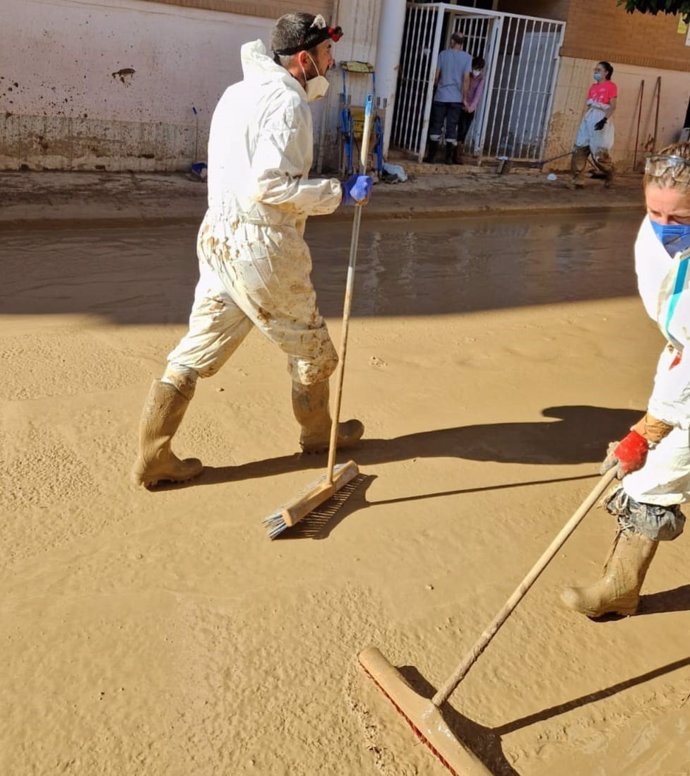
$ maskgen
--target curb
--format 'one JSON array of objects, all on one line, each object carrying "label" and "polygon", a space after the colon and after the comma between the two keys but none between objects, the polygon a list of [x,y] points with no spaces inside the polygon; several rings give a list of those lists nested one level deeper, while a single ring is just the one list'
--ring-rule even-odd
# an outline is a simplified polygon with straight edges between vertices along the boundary
[{"label": "curb", "polygon": [[[544,202],[527,204],[495,203],[469,206],[465,204],[420,206],[395,203],[389,206],[368,205],[363,214],[367,221],[460,218],[473,218],[490,215],[527,215],[541,213],[556,215],[568,213],[588,214],[619,211],[644,211],[643,202],[625,202],[602,205],[592,204],[565,205],[557,203]],[[0,214],[0,231],[16,231],[28,228],[55,229],[115,228],[131,225],[151,227],[180,224],[200,225],[203,215],[203,208],[194,213],[173,213],[169,215],[154,214],[150,215],[135,210],[125,211],[113,216],[111,208],[109,215],[80,216],[71,211],[59,214],[59,208],[53,209],[49,218],[44,215],[46,208],[42,206],[41,213],[12,216]],[[341,208],[329,215],[311,217],[326,222],[346,222],[352,219],[353,210]],[[103,207],[104,212],[110,209]]]}]

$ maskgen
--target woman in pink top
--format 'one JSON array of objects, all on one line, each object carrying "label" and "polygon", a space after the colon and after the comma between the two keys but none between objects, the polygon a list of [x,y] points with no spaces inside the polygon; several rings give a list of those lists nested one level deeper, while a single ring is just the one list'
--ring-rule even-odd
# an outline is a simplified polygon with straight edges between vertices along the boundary
[{"label": "woman in pink top", "polygon": [[484,89],[484,74],[485,60],[481,57],[474,57],[472,61],[472,69],[470,75],[466,98],[463,103],[458,126],[457,144],[455,149],[454,164],[462,164],[462,157],[466,137],[482,97]]},{"label": "woman in pink top", "polygon": [[617,95],[617,86],[610,80],[614,70],[609,62],[601,61],[594,68],[594,83],[589,89],[585,106],[585,112],[579,128],[574,147],[571,165],[574,186],[578,189],[582,187],[588,157],[591,153],[594,164],[605,175],[605,184],[607,188],[611,185],[614,171],[611,155],[614,139],[614,129],[611,118],[616,109]]}]

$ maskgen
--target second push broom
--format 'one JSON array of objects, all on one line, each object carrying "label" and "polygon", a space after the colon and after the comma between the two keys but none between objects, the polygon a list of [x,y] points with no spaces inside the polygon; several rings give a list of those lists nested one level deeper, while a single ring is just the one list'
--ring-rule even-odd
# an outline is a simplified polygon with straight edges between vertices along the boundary
[{"label": "second push broom", "polygon": [[601,477],[597,484],[518,586],[508,600],[467,653],[453,673],[431,699],[419,695],[375,646],[366,647],[358,656],[360,663],[366,672],[405,718],[416,734],[454,776],[492,776],[491,771],[476,756],[473,751],[455,736],[441,714],[441,708],[451,695],[515,608],[612,481],[616,473],[616,466]]},{"label": "second push broom", "polygon": [[[289,504],[280,508],[263,520],[270,539],[274,539],[309,515],[332,516],[354,491],[362,479],[356,462],[352,460],[340,465],[335,465],[339,419],[346,357],[348,332],[358,248],[362,205],[356,204],[352,230],[343,312],[341,342],[327,464],[326,472],[301,495]],[[370,94],[366,100],[360,159],[360,173],[366,173],[373,116],[373,98]]]}]

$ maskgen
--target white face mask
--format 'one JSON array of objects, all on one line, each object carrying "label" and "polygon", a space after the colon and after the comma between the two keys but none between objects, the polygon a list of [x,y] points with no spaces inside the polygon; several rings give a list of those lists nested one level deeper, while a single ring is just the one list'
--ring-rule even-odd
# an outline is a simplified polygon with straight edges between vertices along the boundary
[{"label": "white face mask", "polygon": [[[302,71],[305,78],[305,89],[308,101],[310,102],[322,99],[326,94],[329,88],[330,84],[327,78],[320,74],[308,80],[303,67]],[[318,68],[311,55],[307,54],[308,55],[318,74]]]},{"label": "white face mask", "polygon": [[478,77],[481,73],[483,71],[479,70],[474,70],[473,69],[472,74],[474,77]]}]

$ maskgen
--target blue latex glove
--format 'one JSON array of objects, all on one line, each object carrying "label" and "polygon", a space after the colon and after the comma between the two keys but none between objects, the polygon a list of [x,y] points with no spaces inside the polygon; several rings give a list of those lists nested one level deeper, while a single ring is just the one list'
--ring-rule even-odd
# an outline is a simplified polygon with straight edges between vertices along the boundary
[{"label": "blue latex glove", "polygon": [[354,174],[342,183],[343,196],[342,203],[346,205],[365,205],[369,198],[373,184],[373,180],[370,176],[364,175],[358,175]]}]

